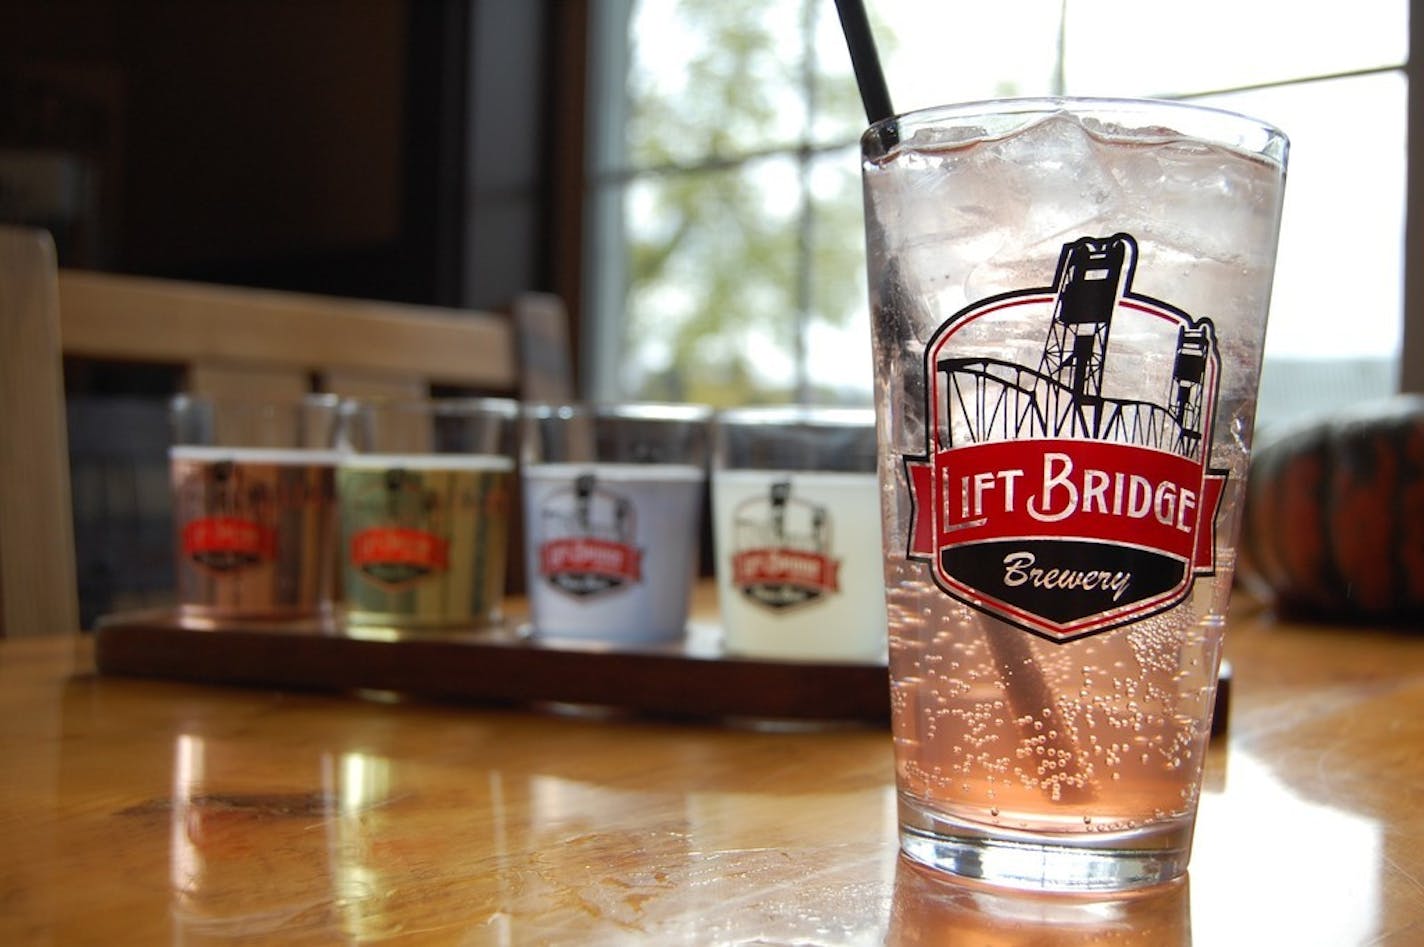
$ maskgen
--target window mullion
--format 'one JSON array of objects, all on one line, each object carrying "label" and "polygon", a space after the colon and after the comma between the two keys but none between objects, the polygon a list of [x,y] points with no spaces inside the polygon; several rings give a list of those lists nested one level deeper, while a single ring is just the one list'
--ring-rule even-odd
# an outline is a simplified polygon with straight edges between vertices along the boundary
[{"label": "window mullion", "polygon": [[1406,68],[1407,90],[1406,201],[1404,267],[1404,310],[1402,315],[1400,391],[1424,393],[1424,274],[1419,266],[1410,266],[1409,262],[1424,259],[1424,79],[1413,52],[1424,47],[1424,0],[1410,0],[1409,34],[1410,54]]}]

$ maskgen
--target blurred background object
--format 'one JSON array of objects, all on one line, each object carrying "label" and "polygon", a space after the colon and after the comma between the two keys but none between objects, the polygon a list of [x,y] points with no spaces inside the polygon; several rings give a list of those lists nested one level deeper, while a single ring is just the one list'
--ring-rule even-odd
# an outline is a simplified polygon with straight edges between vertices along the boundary
[{"label": "blurred background object", "polygon": [[[870,379],[857,141],[864,119],[830,0],[416,0],[193,0],[5,0],[0,3],[0,219],[49,228],[65,267],[481,309],[504,308],[522,291],[548,292],[567,308],[573,394],[582,398],[687,400],[723,405],[779,401],[868,404]],[[1365,0],[1342,7],[1317,0],[1215,0],[1189,5],[1063,0],[973,6],[878,0],[867,4],[898,109],[1006,95],[1097,94],[1176,97],[1246,112],[1286,129],[1294,147],[1258,418],[1262,435],[1294,419],[1424,385],[1424,277],[1404,265],[1424,252],[1424,228],[1407,228],[1409,203],[1424,200],[1424,185],[1408,186],[1424,91],[1410,80],[1411,34],[1424,28],[1424,0]],[[110,368],[70,359],[65,374],[73,412],[106,411],[94,402],[116,398],[138,444],[162,436],[162,403],[176,383],[159,365]],[[81,433],[109,422],[74,420]]]},{"label": "blurred background object", "polygon": [[1240,576],[1249,587],[1289,616],[1308,620],[1401,625],[1417,631],[1424,622],[1424,395],[1404,395],[1313,415],[1259,442],[1253,460],[1241,549]]}]

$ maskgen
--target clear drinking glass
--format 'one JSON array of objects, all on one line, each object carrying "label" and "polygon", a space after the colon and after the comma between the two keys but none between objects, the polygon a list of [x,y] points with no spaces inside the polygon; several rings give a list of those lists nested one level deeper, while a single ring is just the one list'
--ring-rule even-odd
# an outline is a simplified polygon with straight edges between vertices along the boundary
[{"label": "clear drinking glass", "polygon": [[1002,100],[935,109],[877,122],[861,139],[879,437],[893,716],[902,847],[912,859],[956,873],[1026,888],[1107,889],[1153,884],[1182,874],[1188,861],[1234,561],[1283,192],[1287,142],[1280,131],[1239,115],[1180,104],[1114,100]]},{"label": "clear drinking glass", "polygon": [[712,494],[718,596],[727,652],[740,655],[797,660],[884,661],[885,646],[885,603],[880,553],[874,415],[871,410],[787,405],[745,408],[721,412],[715,423]]},{"label": "clear drinking glass", "polygon": [[706,473],[709,408],[695,405],[650,404],[530,405],[524,412],[522,445],[527,573],[534,634],[629,643],[673,640],[685,635],[693,580],[697,569]]},{"label": "clear drinking glass", "polygon": [[232,619],[292,620],[324,617],[330,611],[333,587],[334,473],[337,454],[332,448],[338,399],[325,395],[286,399],[219,398],[184,394],[173,398],[170,408],[173,436],[170,458],[176,533],[177,598],[183,623],[196,626],[213,625]]},{"label": "clear drinking glass", "polygon": [[502,618],[514,470],[515,402],[497,397],[405,400],[352,399],[341,406],[341,442],[346,451],[337,470],[346,624],[408,629],[479,628],[497,623]]}]

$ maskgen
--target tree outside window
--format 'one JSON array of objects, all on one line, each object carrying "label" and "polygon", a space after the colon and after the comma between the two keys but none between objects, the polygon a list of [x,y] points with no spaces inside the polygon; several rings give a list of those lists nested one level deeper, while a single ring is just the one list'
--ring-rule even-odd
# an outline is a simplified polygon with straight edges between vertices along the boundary
[{"label": "tree outside window", "polygon": [[[596,344],[589,370],[597,396],[734,404],[765,402],[868,402],[871,381],[858,150],[864,119],[832,0],[610,0],[596,5],[595,60],[604,67],[593,85],[596,135],[590,172],[589,311]],[[1401,329],[1407,0],[1361,0],[1347,10],[1320,2],[1217,0],[1171,7],[1118,0],[1029,0],[1020,4],[973,5],[870,0],[870,14],[897,109],[1009,95],[1096,94],[1172,96],[1230,107],[1284,127],[1294,144],[1262,399],[1262,423],[1325,400],[1346,401],[1392,391],[1398,374]],[[1345,118],[1372,131],[1371,148],[1337,131]],[[1341,239],[1350,245],[1348,277],[1339,265]],[[1350,333],[1338,332],[1341,309],[1353,312]]]}]

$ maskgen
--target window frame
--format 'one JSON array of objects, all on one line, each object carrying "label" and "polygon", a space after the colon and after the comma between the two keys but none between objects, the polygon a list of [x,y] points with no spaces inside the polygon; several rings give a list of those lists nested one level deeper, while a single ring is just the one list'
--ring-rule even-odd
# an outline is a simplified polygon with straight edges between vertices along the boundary
[{"label": "window frame", "polygon": [[[625,237],[620,214],[600,205],[616,199],[617,192],[602,169],[610,146],[608,133],[626,118],[621,90],[628,57],[626,45],[610,35],[610,24],[625,22],[635,0],[579,0],[585,10],[587,74],[585,154],[581,154],[583,187],[581,295],[574,304],[581,324],[579,362],[585,395],[606,398],[622,397],[612,370],[621,355],[618,332],[598,322],[624,307],[622,274],[610,278],[607,258],[599,249]],[[1397,391],[1404,393],[1424,393],[1424,268],[1410,263],[1424,260],[1424,76],[1412,51],[1424,48],[1424,0],[1408,0],[1409,48],[1403,65],[1335,74],[1321,74],[1258,85],[1209,90],[1176,97],[1188,101],[1210,95],[1400,70],[1407,81],[1405,220],[1403,239],[1403,297]],[[713,161],[678,170],[696,170],[719,165]],[[624,171],[619,177],[626,180],[643,172]],[[817,153],[844,146],[815,146]],[[747,155],[740,160],[754,160],[759,155]]]},{"label": "window frame", "polygon": [[1408,85],[1406,131],[1407,139],[1404,256],[1404,298],[1400,361],[1399,391],[1409,393],[1424,393],[1424,271],[1411,262],[1424,260],[1424,75],[1414,55],[1415,49],[1424,49],[1424,0],[1409,0],[1409,50],[1404,67]]}]

